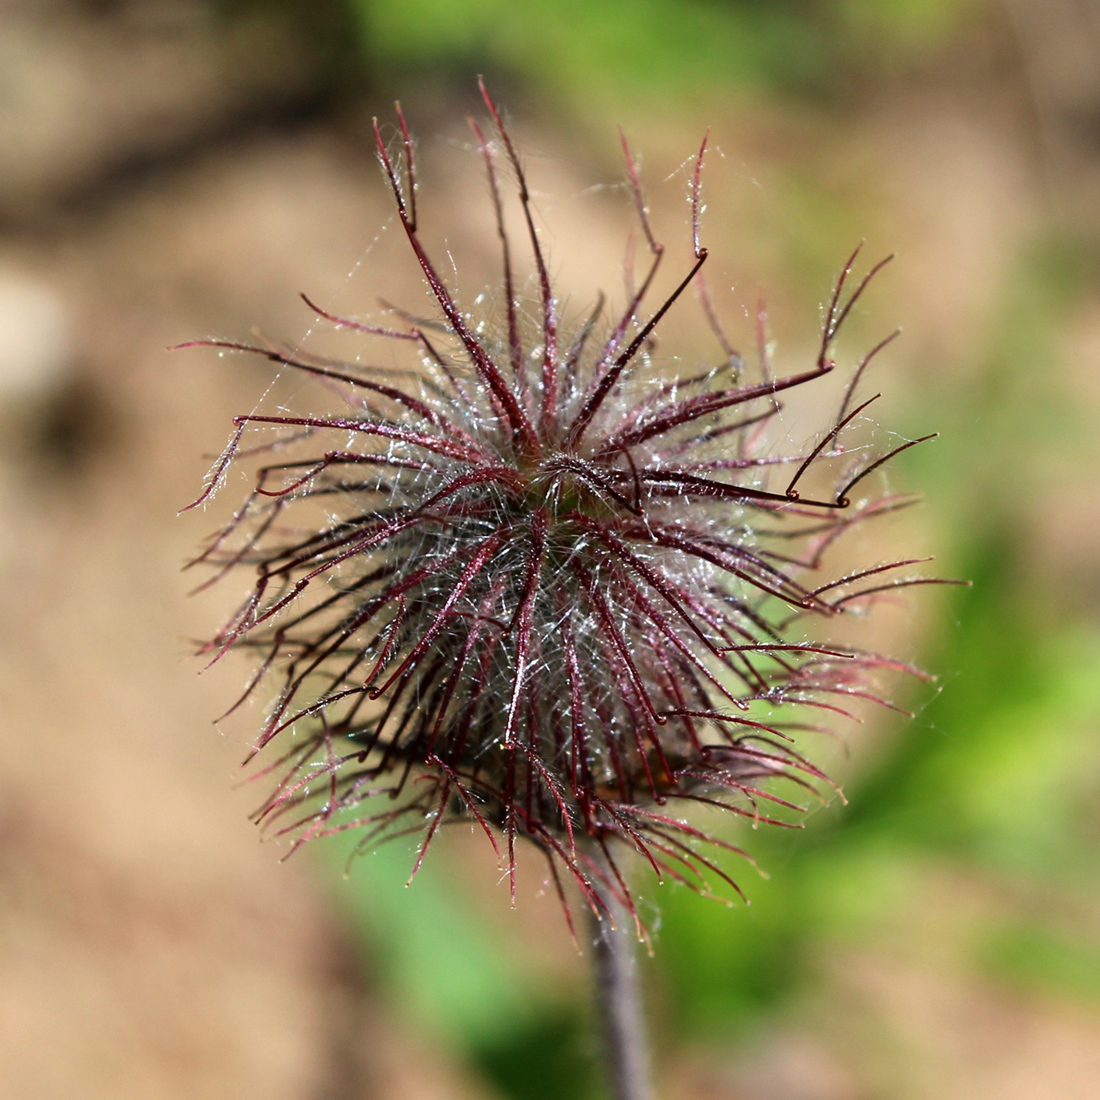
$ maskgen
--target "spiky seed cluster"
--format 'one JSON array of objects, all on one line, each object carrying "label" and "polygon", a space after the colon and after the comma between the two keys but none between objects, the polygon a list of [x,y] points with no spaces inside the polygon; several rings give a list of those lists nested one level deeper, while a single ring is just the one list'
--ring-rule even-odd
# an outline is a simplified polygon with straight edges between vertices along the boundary
[{"label": "spiky seed cluster", "polygon": [[[247,454],[279,453],[259,469],[252,495],[198,561],[256,569],[255,589],[206,650],[256,649],[261,664],[245,695],[272,676],[280,686],[255,750],[281,740],[284,751],[263,769],[277,784],[257,816],[305,838],[357,827],[364,846],[407,831],[423,833],[417,868],[442,821],[465,817],[481,825],[514,880],[516,838],[525,836],[544,852],[563,902],[562,869],[598,913],[612,897],[635,912],[619,863],[625,851],[640,853],[656,872],[706,891],[707,844],[728,846],[682,816],[695,803],[769,822],[766,804],[796,808],[780,787],[813,788],[826,778],[793,745],[808,708],[843,714],[836,697],[868,696],[867,672],[896,663],[860,652],[789,640],[794,617],[837,615],[885,588],[921,582],[881,577],[912,562],[876,566],[816,586],[810,579],[828,546],[853,523],[900,506],[900,498],[855,500],[869,474],[912,442],[881,456],[844,448],[844,432],[869,402],[853,406],[854,386],[879,345],[859,364],[839,411],[815,445],[796,454],[774,455],[767,431],[784,391],[811,384],[834,369],[831,344],[877,267],[847,294],[853,253],[828,304],[817,361],[805,372],[773,379],[764,348],[755,378],[718,328],[699,274],[708,255],[699,243],[699,186],[706,139],[695,158],[692,193],[694,257],[684,277],[658,308],[643,305],[665,252],[651,232],[634,159],[623,141],[630,184],[652,259],[646,275],[617,319],[605,320],[602,300],[579,328],[563,330],[519,158],[494,102],[481,88],[496,132],[492,141],[472,122],[489,183],[503,255],[504,329],[486,337],[444,283],[419,237],[412,142],[402,113],[393,153],[374,123],[378,151],[402,227],[442,316],[383,329],[315,311],[334,324],[411,347],[417,369],[403,372],[335,363],[266,347],[204,342],[260,354],[340,388],[348,408],[332,416],[243,415],[199,502],[211,496],[241,451],[246,431],[261,436]],[[724,355],[718,364],[679,378],[662,378],[650,360],[654,329],[693,281]],[[526,320],[519,302],[496,165],[501,156],[510,170],[533,259],[537,322]],[[833,487],[802,496],[800,484]]]}]

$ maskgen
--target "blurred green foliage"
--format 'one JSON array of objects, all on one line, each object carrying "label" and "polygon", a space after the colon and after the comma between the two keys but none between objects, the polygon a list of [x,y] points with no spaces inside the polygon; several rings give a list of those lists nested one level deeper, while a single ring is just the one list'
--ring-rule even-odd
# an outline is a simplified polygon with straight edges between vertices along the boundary
[{"label": "blurred green foliage", "polygon": [[457,1045],[494,1047],[504,1037],[531,1023],[533,996],[511,973],[508,958],[479,923],[463,891],[438,860],[428,859],[411,886],[407,884],[416,859],[416,846],[396,841],[358,856],[354,834],[345,834],[342,841],[322,844],[323,854],[340,870],[349,870],[339,897],[352,910],[363,933],[367,955],[378,979],[395,992],[406,1012],[429,1025],[436,1034]]},{"label": "blurred green foliage", "polygon": [[337,896],[361,933],[364,953],[374,980],[380,982],[407,1017],[475,1065],[505,1096],[533,1100],[595,1100],[600,1095],[596,1049],[586,1001],[560,1000],[538,988],[530,977],[516,974],[506,944],[498,943],[484,926],[460,876],[450,874],[438,852],[425,862],[412,885],[407,884],[416,858],[416,843],[396,842],[357,856],[355,835],[345,834],[342,840],[317,846],[333,871],[349,869]]},{"label": "blurred green foliage", "polygon": [[502,1095],[527,1100],[598,1100],[602,1097],[594,1028],[583,1012],[578,1012],[575,1006],[565,1005],[542,1010],[506,1035],[491,1043],[476,1044],[471,1052],[472,1060]]},{"label": "blurred green foliage", "polygon": [[1005,921],[1002,925],[986,930],[976,946],[975,953],[990,978],[1009,983],[1014,989],[1022,989],[1048,996],[1068,996],[1100,1005],[1100,950],[1095,942],[1081,936],[1066,934],[1040,924]]},{"label": "blurred green foliage", "polygon": [[558,106],[586,112],[635,104],[645,109],[737,91],[820,93],[835,86],[842,74],[905,62],[941,41],[975,5],[973,0],[815,0],[458,0],[355,0],[366,51],[374,72],[383,82],[404,84],[459,75],[465,84],[471,72],[490,72],[541,94],[550,94]]}]

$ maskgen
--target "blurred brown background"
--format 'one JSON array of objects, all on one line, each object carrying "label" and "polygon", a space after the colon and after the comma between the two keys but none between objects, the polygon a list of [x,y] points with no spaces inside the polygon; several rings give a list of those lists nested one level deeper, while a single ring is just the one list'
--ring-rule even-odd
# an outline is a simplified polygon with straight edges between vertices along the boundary
[{"label": "blurred brown background", "polygon": [[[235,601],[234,585],[191,601],[181,566],[233,501],[181,518],[234,416],[262,399],[269,365],[166,347],[198,336],[306,338],[313,322],[297,292],[344,312],[371,312],[378,297],[421,303],[415,271],[378,237],[392,217],[369,142],[369,119],[400,95],[420,143],[423,205],[437,249],[453,245],[464,286],[491,276],[496,249],[464,129],[482,71],[511,110],[549,226],[553,261],[582,303],[602,284],[615,295],[630,222],[614,125],[623,122],[643,159],[655,215],[671,248],[687,252],[683,167],[707,125],[714,141],[705,228],[732,337],[751,342],[745,311],[765,287],[784,370],[804,361],[832,278],[855,241],[900,256],[855,323],[864,347],[901,322],[907,335],[882,370],[883,422],[901,431],[942,428],[943,439],[894,475],[930,500],[882,535],[882,550],[937,552],[943,572],[975,578],[974,595],[929,597],[886,612],[879,633],[942,676],[942,697],[912,692],[916,723],[881,722],[835,758],[853,807],[828,811],[798,841],[750,839],[773,878],[749,884],[751,911],[662,896],[656,959],[647,966],[662,1097],[719,1100],[1028,1100],[1100,1097],[1100,497],[1096,479],[1100,398],[1100,9],[1091,0],[561,3],[359,0],[4,0],[0,13],[0,1093],[11,1100],[261,1097],[273,1100],[596,1097],[583,968],[534,872],[513,915],[480,844],[456,834],[407,892],[408,852],[365,861],[343,880],[343,852],[304,852],[285,864],[245,820],[256,792],[235,788],[250,719],[212,728],[246,672],[231,660],[203,674],[188,653]],[[690,312],[665,337],[703,355]]]}]

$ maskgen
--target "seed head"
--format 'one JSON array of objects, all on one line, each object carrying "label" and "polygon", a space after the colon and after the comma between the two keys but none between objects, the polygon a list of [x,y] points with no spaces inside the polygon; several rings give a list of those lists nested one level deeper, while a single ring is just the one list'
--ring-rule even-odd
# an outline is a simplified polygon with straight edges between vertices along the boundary
[{"label": "seed head", "polygon": [[[773,377],[760,318],[761,361],[753,369],[733,349],[716,321],[700,274],[708,255],[699,240],[700,182],[707,140],[694,157],[691,254],[676,288],[657,306],[647,300],[666,251],[651,232],[635,160],[623,139],[628,181],[652,259],[621,312],[608,316],[602,297],[582,324],[564,324],[543,253],[522,165],[495,103],[482,87],[494,133],[471,123],[487,176],[502,252],[503,323],[483,325],[460,305],[421,243],[412,139],[399,105],[394,145],[373,133],[401,226],[440,313],[429,321],[395,310],[393,328],[365,324],[310,307],[331,323],[407,347],[411,364],[404,371],[338,363],[274,348],[215,341],[201,343],[259,354],[339,390],[346,407],[329,415],[243,415],[196,505],[211,497],[232,463],[259,462],[252,494],[197,560],[215,566],[217,578],[242,566],[256,571],[254,589],[204,651],[254,650],[260,665],[244,696],[271,679],[278,689],[253,751],[276,755],[261,769],[276,785],[256,817],[303,839],[356,828],[365,848],[388,836],[421,833],[418,868],[441,822],[465,818],[481,826],[514,883],[517,837],[542,851],[568,916],[563,880],[569,879],[598,914],[613,900],[636,912],[620,863],[627,852],[640,854],[656,874],[706,892],[710,872],[731,882],[707,849],[732,846],[692,822],[691,807],[704,804],[765,823],[828,780],[795,746],[809,714],[844,714],[838,700],[876,696],[867,679],[875,669],[902,667],[879,656],[792,638],[792,621],[842,615],[883,590],[923,581],[891,573],[915,563],[890,562],[815,584],[824,553],[851,525],[903,505],[902,497],[868,498],[869,474],[918,439],[884,454],[847,446],[850,428],[870,402],[855,403],[856,384],[883,341],[858,364],[838,410],[815,443],[778,455],[770,429],[787,391],[815,383],[834,370],[831,350],[838,331],[882,262],[850,288],[859,248],[845,264],[826,310],[817,359],[802,373]],[[657,326],[693,283],[721,352],[716,362],[675,378],[663,376],[652,352]],[[514,186],[533,263],[534,303],[520,301],[500,182],[502,165]]]}]

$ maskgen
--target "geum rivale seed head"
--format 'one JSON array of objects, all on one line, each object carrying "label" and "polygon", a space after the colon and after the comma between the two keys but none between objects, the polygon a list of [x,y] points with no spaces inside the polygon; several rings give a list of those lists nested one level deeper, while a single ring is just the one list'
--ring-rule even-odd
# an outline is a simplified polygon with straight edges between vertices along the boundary
[{"label": "geum rivale seed head", "polygon": [[[275,788],[255,816],[302,840],[349,829],[362,830],[361,848],[412,831],[422,835],[417,868],[443,821],[465,819],[481,826],[514,884],[517,838],[527,838],[544,854],[567,915],[567,880],[598,914],[616,902],[638,917],[622,866],[624,854],[638,854],[657,874],[706,893],[714,875],[734,884],[714,859],[713,846],[739,851],[692,820],[698,804],[765,822],[829,782],[797,747],[797,737],[854,697],[878,699],[871,675],[904,665],[866,652],[793,638],[792,621],[839,616],[882,591],[924,582],[904,560],[849,571],[828,583],[814,583],[826,549],[853,524],[901,507],[909,498],[869,496],[873,472],[917,439],[884,453],[846,447],[846,436],[869,403],[854,396],[865,367],[891,336],[863,358],[820,437],[794,453],[778,454],[770,428],[786,391],[813,384],[834,370],[833,340],[880,265],[851,286],[858,249],[844,266],[828,304],[817,359],[806,371],[778,378],[770,371],[762,310],[755,370],[732,349],[715,317],[700,274],[708,255],[699,240],[700,180],[707,140],[694,158],[691,185],[693,251],[675,288],[660,304],[646,304],[665,252],[652,233],[633,155],[622,140],[629,184],[651,259],[620,313],[606,317],[602,298],[581,323],[563,324],[519,156],[495,104],[482,87],[493,136],[471,122],[488,181],[502,253],[502,319],[483,325],[460,305],[421,242],[413,143],[399,106],[392,144],[374,127],[378,152],[404,234],[440,313],[424,320],[394,308],[390,328],[361,323],[307,304],[332,324],[409,348],[410,367],[402,370],[339,363],[277,348],[210,340],[197,343],[259,354],[339,390],[347,407],[330,415],[243,415],[196,505],[208,501],[236,462],[259,462],[252,493],[198,559],[223,575],[240,567],[255,571],[253,591],[203,652],[254,650],[259,666],[244,695],[273,679],[278,689],[253,751],[275,756],[261,768]],[[721,352],[716,362],[671,379],[656,371],[651,348],[661,319],[692,285]],[[510,178],[533,262],[531,301],[521,300],[501,178]]]}]

